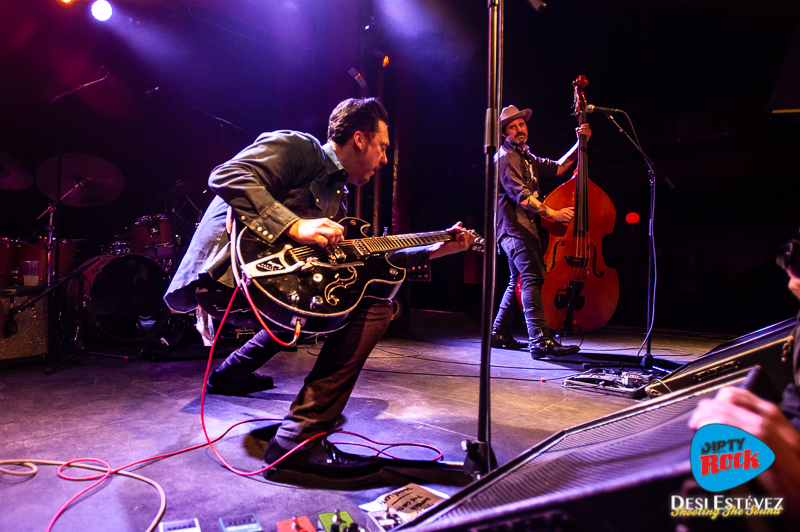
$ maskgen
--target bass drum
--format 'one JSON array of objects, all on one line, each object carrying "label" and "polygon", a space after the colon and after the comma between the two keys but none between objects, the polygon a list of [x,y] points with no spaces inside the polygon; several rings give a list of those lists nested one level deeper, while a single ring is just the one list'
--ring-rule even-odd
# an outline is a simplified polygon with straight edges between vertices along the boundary
[{"label": "bass drum", "polygon": [[81,310],[81,297],[85,303],[87,328],[109,339],[129,342],[142,340],[159,331],[170,314],[163,299],[168,283],[167,273],[154,261],[146,257],[138,255],[124,255],[122,256],[103,256],[83,272],[84,279],[82,290],[78,279],[73,279],[68,286],[68,300],[71,308]]}]

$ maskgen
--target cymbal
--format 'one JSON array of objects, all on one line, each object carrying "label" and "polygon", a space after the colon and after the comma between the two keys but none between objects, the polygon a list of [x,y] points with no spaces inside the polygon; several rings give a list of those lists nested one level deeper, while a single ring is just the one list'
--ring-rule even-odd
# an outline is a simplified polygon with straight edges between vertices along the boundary
[{"label": "cymbal", "polygon": [[[63,154],[60,197],[62,204],[77,207],[92,207],[106,204],[119,196],[124,188],[124,179],[120,171],[111,163],[99,157],[87,154],[75,153]],[[55,200],[57,195],[56,189],[58,157],[54,156],[42,163],[37,169],[35,175],[35,181],[38,188],[49,198]]]},{"label": "cymbal", "polygon": [[21,190],[30,187],[34,181],[32,175],[25,165],[12,156],[4,152],[0,151],[0,189],[11,190]]},{"label": "cymbal", "polygon": [[183,181],[178,180],[176,184],[158,194],[154,199],[157,201],[181,199],[192,194],[204,191],[208,188],[208,181],[206,178]]}]

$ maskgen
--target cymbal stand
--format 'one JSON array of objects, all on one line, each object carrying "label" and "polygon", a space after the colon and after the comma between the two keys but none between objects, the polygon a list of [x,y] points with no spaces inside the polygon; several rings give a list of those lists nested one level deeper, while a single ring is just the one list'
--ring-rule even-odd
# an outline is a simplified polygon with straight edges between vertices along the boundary
[{"label": "cymbal stand", "polygon": [[56,210],[56,203],[51,203],[37,218],[37,220],[41,219],[44,215],[49,213],[48,225],[44,226],[47,232],[47,236],[45,244],[46,258],[46,286],[50,287],[52,284],[52,278],[55,273],[52,268],[54,258],[53,253],[54,248],[56,247],[53,242],[53,234],[55,227],[53,223],[54,214]]},{"label": "cymbal stand", "polygon": [[[69,194],[73,192],[85,182],[80,180],[69,190],[53,203],[49,204],[47,208],[37,217],[37,220],[41,219],[44,215],[49,213],[48,225],[44,227],[47,232],[47,236],[45,244],[46,258],[46,286],[51,286],[53,279],[58,273],[53,267],[54,261],[58,260],[58,247],[55,242],[57,242],[59,238],[54,239],[53,235],[55,228],[53,223],[54,214],[57,210],[57,205],[62,202]],[[60,174],[57,179],[60,183]],[[53,253],[55,248],[55,258]]]}]

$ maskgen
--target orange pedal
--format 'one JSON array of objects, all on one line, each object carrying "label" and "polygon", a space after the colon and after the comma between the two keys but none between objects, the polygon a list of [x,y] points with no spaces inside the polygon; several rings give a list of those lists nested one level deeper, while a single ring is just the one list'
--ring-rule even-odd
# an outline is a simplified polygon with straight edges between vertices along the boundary
[{"label": "orange pedal", "polygon": [[317,532],[310,519],[306,516],[301,516],[299,517],[295,517],[277,523],[277,532]]}]

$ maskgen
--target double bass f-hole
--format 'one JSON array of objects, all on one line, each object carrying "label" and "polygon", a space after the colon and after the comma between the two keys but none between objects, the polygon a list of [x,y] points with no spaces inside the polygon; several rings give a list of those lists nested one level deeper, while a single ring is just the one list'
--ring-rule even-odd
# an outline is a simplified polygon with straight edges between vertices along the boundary
[{"label": "double bass f-hole", "polygon": [[605,271],[601,270],[598,274],[597,269],[597,250],[594,244],[590,244],[590,248],[592,257],[592,272],[597,278],[605,276]]},{"label": "double bass f-hole", "polygon": [[[554,269],[556,265],[557,255],[557,249],[554,249],[552,255],[552,261],[550,267],[548,271],[550,271]],[[556,243],[556,246],[560,246],[564,247],[566,245],[565,241],[561,240]]]}]

